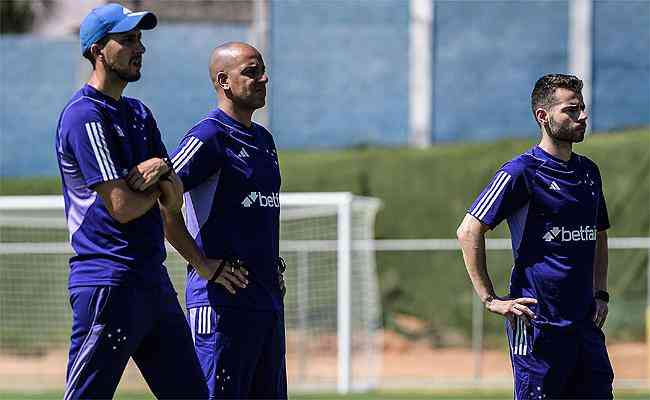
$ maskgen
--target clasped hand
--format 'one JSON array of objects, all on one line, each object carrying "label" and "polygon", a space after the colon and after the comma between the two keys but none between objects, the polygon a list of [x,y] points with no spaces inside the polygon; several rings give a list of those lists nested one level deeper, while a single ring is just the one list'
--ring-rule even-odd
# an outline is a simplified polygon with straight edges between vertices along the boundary
[{"label": "clasped hand", "polygon": [[132,190],[144,191],[146,190],[158,182],[160,178],[169,172],[169,167],[162,158],[151,158],[140,163],[131,169],[126,178],[127,183]]}]

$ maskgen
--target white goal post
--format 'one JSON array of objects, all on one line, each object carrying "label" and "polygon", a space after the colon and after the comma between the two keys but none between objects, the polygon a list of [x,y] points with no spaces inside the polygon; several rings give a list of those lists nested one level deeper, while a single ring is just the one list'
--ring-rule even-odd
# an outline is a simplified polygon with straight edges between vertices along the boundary
[{"label": "white goal post", "polygon": [[[374,221],[380,202],[376,199],[354,196],[348,193],[282,193],[281,197],[281,252],[289,267],[286,274],[288,289],[285,304],[289,385],[291,391],[360,391],[377,388],[429,387],[430,383],[445,384],[434,375],[427,380],[382,375],[382,341],[381,312],[374,254],[459,252],[458,241],[452,238],[424,239],[374,240]],[[0,378],[0,390],[28,391],[60,389],[63,383],[70,330],[70,314],[66,286],[68,270],[67,260],[71,253],[61,196],[0,197]],[[484,310],[474,295],[472,314],[473,379],[462,381],[473,387],[492,384],[481,376]],[[609,249],[629,249],[650,252],[650,237],[609,237]],[[185,280],[184,263],[175,252],[170,250],[166,264],[181,299]],[[129,381],[137,372],[127,370],[119,387],[142,391],[142,381]],[[493,251],[507,251],[510,247],[510,239],[487,239],[486,248]],[[650,346],[650,291],[646,290],[646,344]],[[646,272],[647,288],[650,288],[650,273]],[[635,385],[618,379],[619,385]]]},{"label": "white goal post", "polygon": [[[286,279],[288,290],[285,300],[285,316],[289,383],[291,391],[336,389],[340,393],[368,390],[378,386],[381,367],[382,336],[381,331],[381,310],[373,247],[359,244],[373,243],[375,216],[381,204],[378,199],[356,196],[349,193],[281,193],[281,235],[280,250],[288,265]],[[67,259],[71,253],[63,210],[63,196],[0,196],[0,281],[0,312],[3,320],[0,329],[0,354],[41,354],[47,358],[52,349],[66,349],[69,332],[70,314],[67,303]],[[183,299],[185,274],[182,260],[175,251],[169,251],[166,264],[179,295]],[[48,381],[36,370],[24,382]],[[24,324],[19,316],[25,314],[34,315],[38,324]],[[30,283],[35,275],[47,283],[35,288]],[[60,374],[64,374],[65,360],[61,360]]]},{"label": "white goal post", "polygon": [[[380,200],[373,198],[355,196],[350,193],[342,192],[338,193],[283,193],[280,197],[280,204],[286,209],[283,221],[292,220],[296,213],[291,211],[292,207],[298,210],[298,215],[303,213],[326,212],[329,207],[336,207],[336,218],[337,234],[334,243],[330,240],[289,240],[281,242],[281,251],[318,250],[335,250],[337,255],[337,362],[338,366],[337,389],[339,393],[348,393],[351,389],[367,390],[377,385],[381,350],[374,351],[368,366],[376,371],[375,377],[369,380],[365,379],[353,386],[352,375],[352,268],[353,251],[360,252],[359,256],[366,261],[361,263],[370,269],[365,277],[374,282],[365,294],[371,296],[369,308],[373,309],[370,324],[380,328],[380,309],[378,287],[376,280],[374,253],[373,249],[353,249],[353,241],[372,241],[374,237],[374,224],[375,216],[380,206]],[[381,347],[381,341],[379,337],[372,342]],[[369,299],[358,298],[355,300],[364,302]],[[368,275],[373,275],[370,279]]]}]

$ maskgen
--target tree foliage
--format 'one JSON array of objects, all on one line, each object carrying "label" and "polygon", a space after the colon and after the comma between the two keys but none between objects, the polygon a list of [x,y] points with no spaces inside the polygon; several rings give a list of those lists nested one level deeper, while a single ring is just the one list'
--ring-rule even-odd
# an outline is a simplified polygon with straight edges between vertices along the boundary
[{"label": "tree foliage", "polygon": [[0,34],[15,33],[24,33],[30,30],[34,21],[34,14],[32,8],[32,3],[28,1],[12,0],[2,0],[0,3]]}]

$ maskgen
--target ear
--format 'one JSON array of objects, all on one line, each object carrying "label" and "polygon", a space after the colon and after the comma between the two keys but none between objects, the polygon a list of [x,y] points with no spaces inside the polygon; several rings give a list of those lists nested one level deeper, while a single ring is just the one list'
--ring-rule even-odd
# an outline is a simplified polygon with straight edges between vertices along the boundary
[{"label": "ear", "polygon": [[541,108],[537,108],[535,111],[535,117],[538,123],[543,126],[543,125],[548,124],[549,120],[549,115],[547,111],[545,109]]},{"label": "ear", "polygon": [[216,87],[217,86],[221,88],[225,91],[230,89],[229,78],[228,74],[222,71],[217,73],[216,80],[214,83]]},{"label": "ear", "polygon": [[96,62],[104,57],[101,51],[104,48],[96,43],[95,43],[91,45],[90,50],[91,53]]}]

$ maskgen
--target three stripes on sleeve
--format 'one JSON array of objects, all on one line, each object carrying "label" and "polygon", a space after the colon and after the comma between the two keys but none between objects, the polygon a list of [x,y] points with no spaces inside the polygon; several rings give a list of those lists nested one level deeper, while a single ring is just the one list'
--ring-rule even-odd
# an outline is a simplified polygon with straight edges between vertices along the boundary
[{"label": "three stripes on sleeve", "polygon": [[203,144],[200,140],[193,136],[189,138],[189,139],[172,159],[172,164],[175,171],[180,171],[194,155],[199,149]]},{"label": "three stripes on sleeve", "polygon": [[511,175],[504,171],[499,171],[495,176],[490,186],[478,200],[475,205],[469,212],[478,219],[482,221],[496,200],[501,194],[511,178]]},{"label": "three stripes on sleeve", "polygon": [[117,179],[120,177],[117,173],[106,142],[102,126],[99,122],[90,122],[85,124],[85,129],[92,147],[96,160],[101,172],[103,180],[106,181]]},{"label": "three stripes on sleeve", "polygon": [[[116,169],[107,144],[102,126],[99,122],[89,122],[85,124],[85,129],[102,176],[104,181],[114,180],[120,178]],[[173,157],[172,162],[174,170],[178,171],[184,167],[204,143],[195,137],[190,137],[178,153]]]}]

